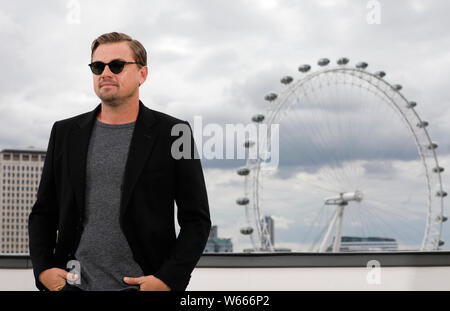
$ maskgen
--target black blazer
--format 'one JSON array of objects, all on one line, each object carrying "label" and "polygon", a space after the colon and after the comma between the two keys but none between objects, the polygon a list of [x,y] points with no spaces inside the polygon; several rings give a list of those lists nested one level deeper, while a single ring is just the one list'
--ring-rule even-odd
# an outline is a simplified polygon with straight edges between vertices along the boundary
[{"label": "black blazer", "polygon": [[[179,123],[189,126],[188,123],[148,108],[139,101],[139,111],[130,145],[123,181],[120,211],[120,226],[131,248],[134,259],[141,267],[145,275],[153,275],[165,282],[173,290],[185,290],[189,282],[191,274],[203,251],[207,241],[211,225],[208,201],[201,164],[198,157],[175,159],[171,156],[171,145],[179,136],[171,136],[172,126]],[[54,266],[65,270],[68,262],[73,259],[81,237],[85,204],[85,177],[87,150],[93,124],[101,107],[100,103],[93,111],[54,123],[51,133],[36,201],[29,216],[29,239],[30,255],[37,287],[41,290],[46,290],[45,286],[38,280],[39,273]],[[174,200],[178,206],[177,217],[181,229],[177,238],[175,233]],[[191,156],[197,151],[191,136],[192,149]]]}]

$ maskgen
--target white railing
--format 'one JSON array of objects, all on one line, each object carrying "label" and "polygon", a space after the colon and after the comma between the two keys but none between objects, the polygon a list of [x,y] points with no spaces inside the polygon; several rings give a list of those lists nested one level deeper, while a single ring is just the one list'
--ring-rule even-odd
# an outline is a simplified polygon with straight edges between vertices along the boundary
[{"label": "white railing", "polygon": [[[265,254],[226,254],[203,255],[193,273],[187,291],[276,291],[311,290],[349,290],[366,291],[389,290],[423,290],[427,291],[450,290],[450,252],[420,253],[413,252],[409,253],[341,254],[281,254],[277,255]],[[29,258],[25,256],[2,256],[0,258],[0,291],[32,291],[36,290]]]},{"label": "white railing", "polygon": [[[192,291],[267,291],[320,290],[336,290],[376,291],[381,290],[422,290],[427,291],[450,290],[450,267],[381,267],[379,277],[372,271],[366,268],[325,268],[196,268],[193,272],[187,290]],[[36,291],[32,269],[0,269],[0,291]]]}]

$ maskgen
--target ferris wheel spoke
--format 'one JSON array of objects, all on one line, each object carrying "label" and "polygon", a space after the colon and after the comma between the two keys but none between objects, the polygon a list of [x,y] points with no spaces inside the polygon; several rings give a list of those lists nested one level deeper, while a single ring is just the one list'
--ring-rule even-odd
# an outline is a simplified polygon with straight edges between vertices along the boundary
[{"label": "ferris wheel spoke", "polygon": [[366,209],[366,211],[369,215],[370,218],[378,222],[377,229],[378,229],[382,230],[382,228],[386,228],[389,230],[388,232],[383,230],[382,234],[386,237],[395,238],[398,240],[399,237],[400,239],[401,240],[396,242],[406,243],[411,241],[407,238],[402,230],[399,230],[393,226],[393,225],[388,222],[387,222],[385,218],[379,215],[374,210]]},{"label": "ferris wheel spoke", "polygon": [[305,233],[303,237],[303,241],[306,243],[308,240],[310,233],[311,235],[312,230],[316,224],[317,224],[319,219],[323,216],[323,212],[324,212],[325,205],[322,205],[318,212],[317,212],[316,216],[312,222],[310,223],[309,230]]},{"label": "ferris wheel spoke", "polygon": [[405,217],[405,213],[406,214],[414,215],[417,218],[425,219],[424,218],[427,212],[423,211],[417,211],[411,208],[407,208],[407,206],[410,206],[410,200],[406,201],[405,203],[397,202],[384,202],[380,199],[376,200],[372,199],[367,199],[364,201],[372,207],[381,209],[396,215],[399,217]]},{"label": "ferris wheel spoke", "polygon": [[393,220],[404,223],[406,228],[415,230],[415,232],[420,231],[410,226],[410,222],[405,220],[407,217],[405,216],[405,212],[414,215],[414,218],[419,219],[424,219],[425,214],[423,213],[420,214],[411,212],[411,210],[399,209],[398,210],[384,206],[383,205],[385,204],[380,204],[379,202],[369,201],[368,203],[372,205],[369,208],[373,210],[377,210],[385,214],[390,215],[389,219],[392,221]]},{"label": "ferris wheel spoke", "polygon": [[417,236],[423,234],[423,230],[418,230],[418,228],[414,226],[411,225],[411,222],[407,221],[403,218],[399,217],[395,214],[394,214],[389,211],[383,210],[377,207],[374,207],[372,211],[379,213],[377,214],[386,215],[390,215],[390,219],[389,223],[392,223],[394,220],[397,224],[401,224],[402,228],[402,230],[401,231],[397,229],[395,232],[397,234],[401,232],[403,238],[405,239],[406,238],[405,234],[406,234],[405,230],[406,231],[408,232],[408,236]]},{"label": "ferris wheel spoke", "polygon": [[[324,131],[323,136],[321,134],[319,141],[323,141],[321,148],[323,155],[323,150],[330,150],[331,144],[335,144],[336,140],[330,126],[329,113],[329,109],[323,106],[323,98],[319,98],[319,94],[317,90],[316,92],[310,92],[315,96],[310,101],[318,104],[319,108],[312,111],[316,112],[325,111],[325,113],[315,113],[315,116],[320,116],[313,122],[316,124],[323,124],[326,131]],[[333,174],[342,164],[342,156],[339,151],[339,147],[335,149],[334,157],[330,157],[332,161],[328,163],[333,167]],[[335,180],[343,185],[348,184],[348,177],[344,174],[335,174]],[[322,134],[322,130],[318,127],[320,133]],[[325,115],[327,118],[325,119]]]},{"label": "ferris wheel spoke", "polygon": [[312,242],[309,250],[312,251],[313,251],[314,248],[319,247],[320,247],[320,242],[323,238],[327,229],[328,229],[328,226],[331,220],[332,219],[327,218],[327,225],[324,225],[321,230],[316,236],[314,240]]}]

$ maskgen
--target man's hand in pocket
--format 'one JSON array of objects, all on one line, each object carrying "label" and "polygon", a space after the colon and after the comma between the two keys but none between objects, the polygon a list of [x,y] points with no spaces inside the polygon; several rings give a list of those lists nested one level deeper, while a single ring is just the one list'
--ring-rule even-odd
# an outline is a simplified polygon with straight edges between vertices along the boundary
[{"label": "man's hand in pocket", "polygon": [[51,268],[43,271],[39,276],[39,280],[45,287],[51,291],[60,291],[66,284],[66,280],[76,280],[77,275],[71,273],[59,268]]}]

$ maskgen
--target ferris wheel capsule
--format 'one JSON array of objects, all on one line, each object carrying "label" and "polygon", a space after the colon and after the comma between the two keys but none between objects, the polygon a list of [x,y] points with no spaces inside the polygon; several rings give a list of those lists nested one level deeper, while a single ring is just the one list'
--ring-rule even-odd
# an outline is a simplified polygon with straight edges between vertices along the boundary
[{"label": "ferris wheel capsule", "polygon": [[386,76],[386,73],[383,71],[379,71],[375,72],[375,75],[380,78],[382,78]]},{"label": "ferris wheel capsule", "polygon": [[442,246],[446,243],[444,241],[440,240],[438,244],[440,246]]},{"label": "ferris wheel capsule", "polygon": [[447,196],[447,192],[443,191],[438,191],[436,194],[436,196],[441,197],[446,197]]},{"label": "ferris wheel capsule", "polygon": [[438,144],[434,142],[433,142],[426,147],[428,148],[426,149],[433,150],[438,148]]},{"label": "ferris wheel capsule", "polygon": [[402,85],[398,84],[396,84],[392,86],[395,91],[400,91],[402,89]]},{"label": "ferris wheel capsule", "polygon": [[320,60],[319,58],[318,65],[323,67],[324,66],[328,65],[330,62],[330,60],[326,58],[321,58]]},{"label": "ferris wheel capsule", "polygon": [[349,59],[345,57],[341,57],[343,58],[338,59],[337,64],[340,65],[345,65],[349,63]]},{"label": "ferris wheel capsule", "polygon": [[249,148],[253,146],[255,143],[252,141],[248,140],[244,142],[244,144],[245,148]]},{"label": "ferris wheel capsule", "polygon": [[253,122],[259,123],[263,121],[265,117],[263,116],[265,115],[259,114],[258,114],[252,117],[252,119]]},{"label": "ferris wheel capsule", "polygon": [[417,103],[413,101],[410,101],[409,103],[408,101],[407,108],[413,108],[417,106]]},{"label": "ferris wheel capsule", "polygon": [[311,66],[307,64],[306,64],[299,66],[298,71],[303,72],[301,73],[305,73],[308,72],[311,68]]},{"label": "ferris wheel capsule", "polygon": [[433,168],[433,172],[436,173],[440,173],[444,171],[444,168],[442,167],[438,167],[440,166]]},{"label": "ferris wheel capsule", "polygon": [[422,128],[424,128],[428,126],[429,124],[429,122],[425,121],[420,121],[417,125],[417,127]]},{"label": "ferris wheel capsule", "polygon": [[249,235],[253,233],[253,228],[250,226],[246,226],[248,227],[242,227],[240,230],[241,234],[245,235]]},{"label": "ferris wheel capsule", "polygon": [[281,83],[286,85],[291,83],[293,80],[294,79],[290,76],[287,76],[283,77],[280,81]]},{"label": "ferris wheel capsule", "polygon": [[241,168],[237,170],[237,174],[241,176],[245,176],[249,175],[250,171],[250,169],[246,167],[242,167],[244,168]]},{"label": "ferris wheel capsule", "polygon": [[247,205],[249,203],[249,199],[246,197],[241,197],[243,198],[238,198],[236,201],[237,204],[240,205]]},{"label": "ferris wheel capsule", "polygon": [[448,219],[448,217],[439,215],[439,216],[436,217],[436,220],[439,221],[446,222]]},{"label": "ferris wheel capsule", "polygon": [[275,100],[277,98],[277,94],[273,93],[271,93],[265,96],[265,100],[270,102]]},{"label": "ferris wheel capsule", "polygon": [[356,64],[356,68],[360,69],[364,69],[363,70],[367,68],[368,66],[369,65],[365,62],[360,62]]}]

